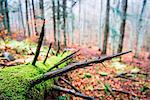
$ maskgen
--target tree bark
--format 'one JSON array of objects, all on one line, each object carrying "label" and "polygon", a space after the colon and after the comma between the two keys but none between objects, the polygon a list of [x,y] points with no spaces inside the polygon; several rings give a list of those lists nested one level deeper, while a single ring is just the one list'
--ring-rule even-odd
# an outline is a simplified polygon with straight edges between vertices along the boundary
[{"label": "tree bark", "polygon": [[19,7],[21,18],[22,25],[24,33],[24,37],[26,34],[26,32],[24,24],[24,19],[22,9],[21,0],[19,0]]},{"label": "tree bark", "polygon": [[26,21],[28,33],[29,38],[31,34],[30,31],[29,21],[28,8],[28,2],[29,1],[25,0],[26,13]]},{"label": "tree bark", "polygon": [[57,42],[59,45],[61,41],[60,40],[60,2],[61,1],[57,0]]},{"label": "tree bark", "polygon": [[136,44],[135,43],[136,47],[135,50],[136,50],[135,54],[135,58],[136,56],[137,58],[141,48],[140,44],[141,40],[140,42],[141,37],[140,37],[142,33],[141,34],[142,25],[142,21],[144,20],[142,20],[145,8],[147,7],[145,6],[147,2],[147,0],[143,0],[143,3],[141,11],[138,22],[137,31]]},{"label": "tree bark", "polygon": [[117,52],[119,53],[122,52],[123,47],[124,35],[125,31],[126,19],[127,5],[128,7],[127,3],[128,5],[128,0],[122,0],[122,8],[121,21],[120,32],[119,43]]},{"label": "tree bark", "polygon": [[109,33],[109,16],[110,4],[110,0],[107,0],[106,14],[105,24],[104,33],[103,47],[102,54],[106,54],[107,46],[108,39]]},{"label": "tree bark", "polygon": [[40,0],[39,4],[40,3],[41,16],[41,19],[44,19],[44,1],[42,0]]},{"label": "tree bark", "polygon": [[10,23],[9,16],[8,5],[8,1],[7,0],[3,1],[5,2],[5,8],[6,12],[5,10],[6,14],[5,12],[6,16],[7,28],[9,35],[10,33]]},{"label": "tree bark", "polygon": [[66,46],[67,45],[66,32],[66,0],[63,0],[63,27],[64,39],[64,45]]},{"label": "tree bark", "polygon": [[52,6],[53,18],[53,26],[54,38],[54,42],[56,45],[56,18],[55,11],[56,13],[55,8],[55,0],[52,0]]},{"label": "tree bark", "polygon": [[38,35],[36,23],[36,18],[35,11],[34,0],[32,0],[32,5],[33,11],[34,23],[35,31],[36,35]]}]

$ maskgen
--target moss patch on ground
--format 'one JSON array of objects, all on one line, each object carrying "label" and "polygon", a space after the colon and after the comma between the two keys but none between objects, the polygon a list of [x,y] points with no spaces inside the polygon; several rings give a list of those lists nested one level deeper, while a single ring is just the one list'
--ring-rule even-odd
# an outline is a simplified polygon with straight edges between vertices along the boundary
[{"label": "moss patch on ground", "polygon": [[[53,56],[49,59],[47,61],[45,65],[41,62],[37,62],[36,65],[36,67],[31,65],[31,64],[26,65],[22,65],[10,67],[0,68],[0,99],[8,99],[15,100],[34,99],[39,100],[44,99],[44,97],[45,91],[49,90],[54,83],[54,80],[52,79],[48,80],[37,85],[34,88],[30,89],[29,90],[30,85],[30,81],[36,79],[38,77],[39,77],[51,67],[56,63],[58,62],[67,55],[69,54],[68,52],[62,55],[62,56],[60,55],[56,57],[57,56]],[[66,62],[61,65],[59,66],[62,67],[63,67],[68,63]]]}]

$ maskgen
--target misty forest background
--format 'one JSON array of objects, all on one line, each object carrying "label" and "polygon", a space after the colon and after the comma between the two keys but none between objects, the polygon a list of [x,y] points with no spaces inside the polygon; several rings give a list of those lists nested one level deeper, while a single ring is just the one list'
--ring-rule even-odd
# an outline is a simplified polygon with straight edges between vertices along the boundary
[{"label": "misty forest background", "polygon": [[149,52],[150,48],[150,34],[149,30],[150,24],[149,25],[150,14],[148,10],[150,7],[150,1],[148,0],[90,0],[0,0],[0,12],[4,19],[0,22],[2,27],[4,24],[5,29],[12,35],[17,33],[18,37],[32,37],[39,34],[41,30],[42,24],[42,20],[45,19],[46,21],[45,31],[46,35],[45,39],[49,42],[55,42],[55,43],[59,42],[63,45],[67,45],[76,44],[82,46],[93,47],[97,47],[105,54],[107,50],[110,54],[123,51],[124,50],[133,50],[133,51],[137,57],[141,51]]},{"label": "misty forest background", "polygon": [[90,100],[113,100],[117,99],[136,100],[150,100],[150,58],[150,11],[149,13],[150,5],[150,0],[0,0],[0,99],[27,100],[25,99],[38,100],[53,100],[57,99],[62,100],[79,100],[78,97]]}]

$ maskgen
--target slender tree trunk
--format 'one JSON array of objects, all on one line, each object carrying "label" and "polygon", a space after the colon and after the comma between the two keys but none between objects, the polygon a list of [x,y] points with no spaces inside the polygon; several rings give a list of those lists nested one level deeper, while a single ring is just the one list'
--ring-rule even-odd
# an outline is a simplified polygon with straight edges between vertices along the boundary
[{"label": "slender tree trunk", "polygon": [[58,45],[60,41],[60,4],[59,0],[57,0],[57,37],[58,35],[57,40]]},{"label": "slender tree trunk", "polygon": [[110,0],[107,0],[106,14],[105,25],[104,32],[104,36],[103,47],[102,54],[106,54],[107,46],[108,39],[109,33],[109,16],[110,4]]},{"label": "slender tree trunk", "polygon": [[33,11],[34,23],[33,21],[35,30],[36,35],[38,35],[36,23],[36,18],[35,11],[34,0],[32,0],[32,7]]},{"label": "slender tree trunk", "polygon": [[6,20],[8,33],[10,34],[10,25],[9,16],[8,5],[8,1],[7,0],[3,1],[5,2],[5,10],[6,14],[5,12],[6,16]]},{"label": "slender tree trunk", "polygon": [[25,0],[26,13],[26,20],[27,26],[28,34],[29,38],[31,34],[30,31],[29,21],[28,8],[28,2],[29,1]]},{"label": "slender tree trunk", "polygon": [[[71,15],[70,19],[71,17],[71,35],[72,45],[74,42],[74,32],[73,34],[74,30],[74,17],[73,10],[73,6],[72,6],[70,10]],[[72,5],[74,4],[73,0],[72,1]]]},{"label": "slender tree trunk", "polygon": [[7,28],[6,23],[5,14],[4,10],[5,10],[4,6],[4,2],[2,1],[0,1],[1,15],[2,13],[3,19],[3,23],[5,30]]},{"label": "slender tree trunk", "polygon": [[122,11],[121,20],[120,33],[119,43],[117,52],[119,53],[122,52],[123,46],[124,36],[125,30],[126,20],[126,16],[127,8],[128,0],[122,0]]},{"label": "slender tree trunk", "polygon": [[99,20],[99,27],[98,32],[99,30],[98,35],[98,45],[100,50],[102,50],[102,28],[101,30],[102,23],[101,21],[102,17],[102,1],[104,0],[100,0],[100,7]]},{"label": "slender tree trunk", "polygon": [[42,0],[40,0],[40,5],[41,15],[41,19],[44,19],[44,1]]},{"label": "slender tree trunk", "polygon": [[21,0],[19,0],[19,10],[20,12],[22,25],[24,33],[24,37],[26,34],[26,32],[24,24],[24,19],[22,9]]},{"label": "slender tree trunk", "polygon": [[140,43],[142,39],[141,36],[143,33],[141,33],[142,26],[142,22],[143,20],[142,19],[144,11],[146,7],[145,4],[146,6],[147,0],[143,0],[143,3],[141,11],[139,18],[138,24],[137,29],[138,27],[137,32],[136,45],[136,49],[134,50],[136,50],[135,54],[135,58],[136,56],[137,58],[140,51],[141,47]]},{"label": "slender tree trunk", "polygon": [[65,47],[67,44],[66,40],[67,42],[66,35],[66,0],[63,0],[63,27],[64,39],[64,43]]},{"label": "slender tree trunk", "polygon": [[55,11],[56,13],[55,8],[55,0],[52,0],[52,5],[53,17],[53,26],[54,38],[54,42],[56,45],[56,18]]},{"label": "slender tree trunk", "polygon": [[81,43],[81,21],[80,23],[81,19],[81,0],[79,0],[79,46]]},{"label": "slender tree trunk", "polygon": [[31,33],[33,36],[34,32],[34,23],[33,19],[35,19],[31,17],[33,17],[32,14],[30,2],[30,0],[29,0],[28,4],[29,8],[29,12],[30,16],[28,17],[30,17],[31,25],[30,24],[31,29],[30,27],[32,33]]}]

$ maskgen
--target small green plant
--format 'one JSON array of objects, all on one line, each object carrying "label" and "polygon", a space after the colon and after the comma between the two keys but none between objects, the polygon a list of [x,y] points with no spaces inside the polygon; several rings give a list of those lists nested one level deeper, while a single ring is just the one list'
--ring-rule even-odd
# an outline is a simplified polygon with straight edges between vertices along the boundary
[{"label": "small green plant", "polygon": [[90,73],[84,73],[84,78],[91,78],[92,77]]},{"label": "small green plant", "polygon": [[106,94],[107,92],[107,95],[110,89],[110,84],[106,83],[105,85],[104,83],[104,90]]},{"label": "small green plant", "polygon": [[140,91],[143,92],[144,92],[150,88],[145,85],[141,88],[140,87]]}]

